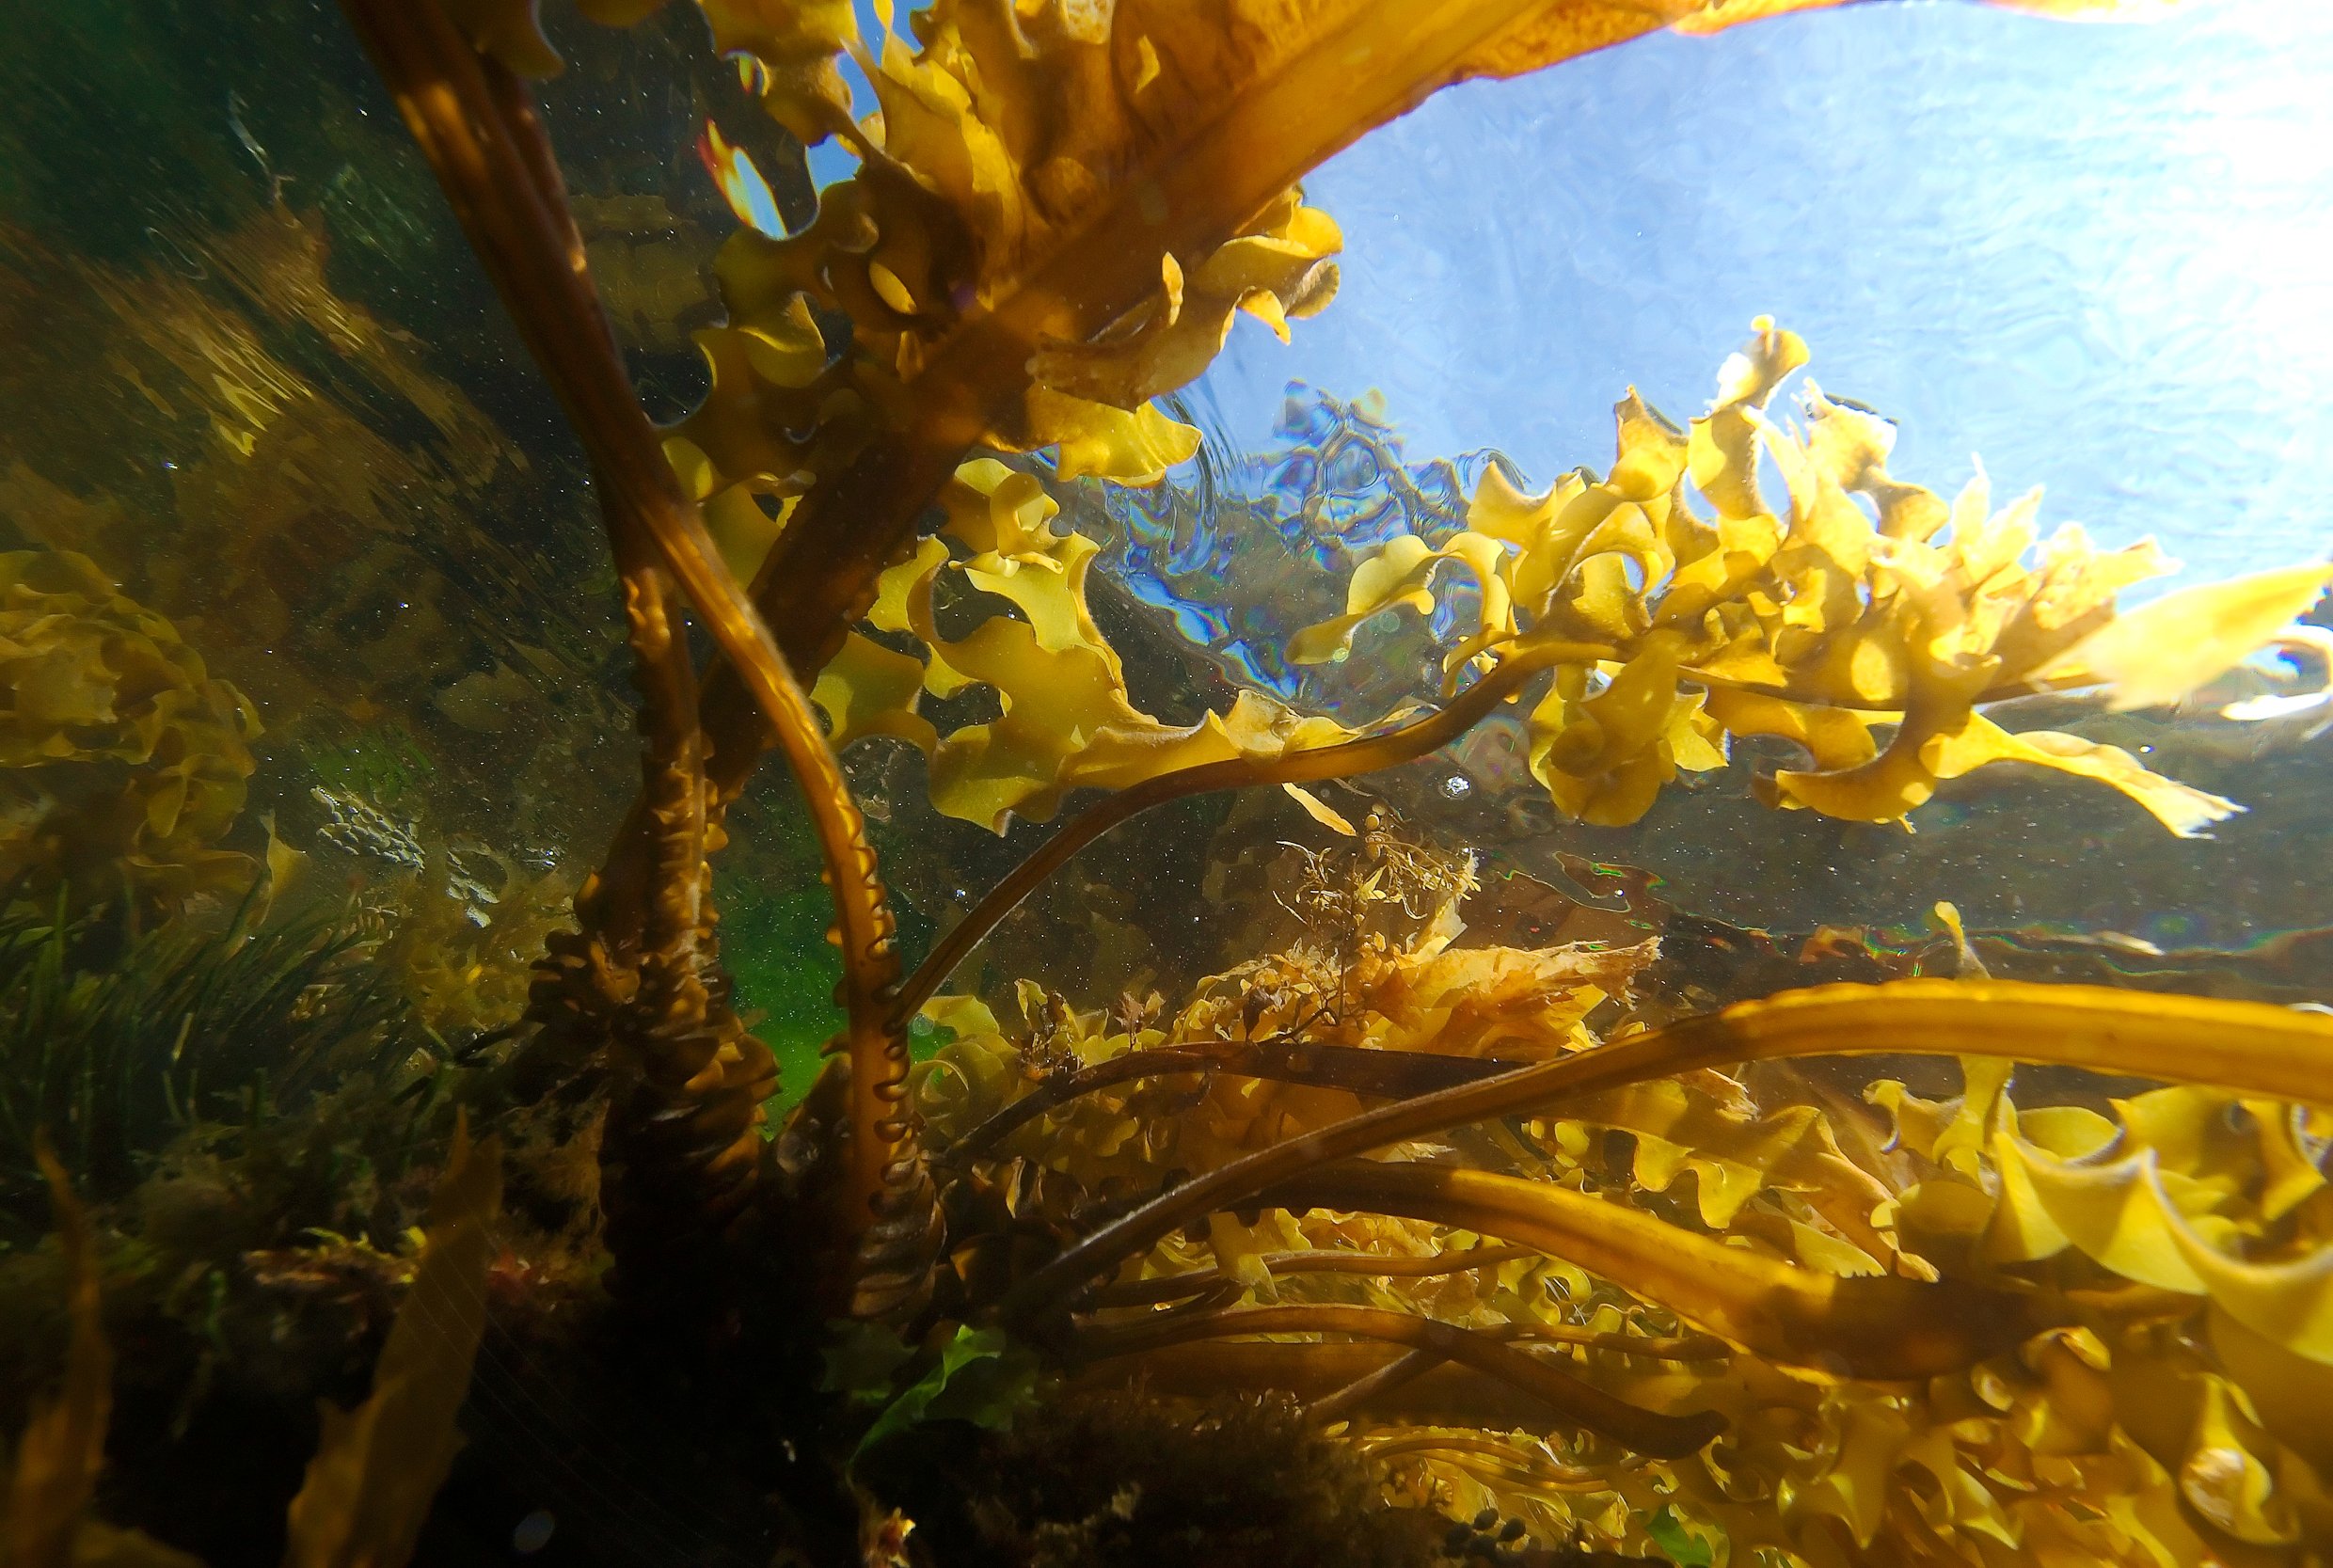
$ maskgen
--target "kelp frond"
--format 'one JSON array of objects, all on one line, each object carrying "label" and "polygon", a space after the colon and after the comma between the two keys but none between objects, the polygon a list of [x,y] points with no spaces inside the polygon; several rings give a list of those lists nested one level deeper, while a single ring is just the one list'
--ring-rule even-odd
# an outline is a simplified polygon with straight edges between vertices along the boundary
[{"label": "kelp frond", "polygon": [[370,1397],[352,1412],[325,1408],[320,1443],[288,1516],[287,1568],[402,1568],[412,1560],[429,1509],[461,1442],[454,1421],[468,1390],[474,1360],[486,1325],[486,1279],[498,1246],[492,1231],[501,1198],[500,1142],[490,1137],[474,1144],[460,1128],[432,1198],[419,1263],[376,1365]]},{"label": "kelp frond", "polygon": [[2305,1104],[2323,1102],[2330,1093],[2320,1062],[2333,1044],[2333,1019],[2262,1005],[2000,981],[1909,980],[1878,987],[1837,986],[1790,992],[1380,1109],[1272,1144],[1201,1176],[1097,1232],[1018,1288],[1013,1307],[1030,1310],[1092,1278],[1191,1220],[1244,1201],[1321,1164],[1493,1117],[1544,1110],[1575,1096],[1731,1064],[1827,1054],[1929,1054],[2043,1063],[2203,1085]]},{"label": "kelp frond", "polygon": [[[754,56],[767,106],[806,142],[834,136],[861,160],[857,174],[823,191],[817,220],[785,239],[741,230],[719,263],[729,324],[705,334],[715,390],[669,448],[691,493],[717,514],[763,497],[786,508],[786,525],[756,577],[757,601],[796,670],[817,672],[839,653],[922,513],[973,448],[1053,451],[1056,470],[1146,483],[1191,451],[1196,437],[1148,404],[1203,370],[1239,311],[1278,330],[1328,301],[1336,226],[1291,193],[1318,161],[1453,80],[1519,74],[1671,24],[1706,32],[1760,13],[1727,0],[1654,6],[1579,0],[1530,8],[1478,3],[1136,5],[1095,14],[1072,6],[934,5],[903,30],[863,37],[851,12],[836,5],[771,16],[717,0],[705,6],[720,48]],[[715,791],[733,794],[769,737],[738,684],[716,675],[704,703]],[[549,64],[520,6],[469,5],[471,39],[526,71]],[[874,86],[877,105],[853,105],[835,65],[847,54]]]},{"label": "kelp frond", "polygon": [[[882,577],[864,630],[849,632],[815,691],[837,747],[882,735],[925,751],[937,809],[1002,830],[1010,816],[1048,817],[1074,788],[1114,790],[1048,841],[951,930],[903,989],[907,1006],[921,1006],[965,954],[1039,882],[1115,825],[1165,800],[1216,789],[1319,781],[1386,767],[1440,747],[1552,672],[1525,720],[1530,769],[1563,815],[1600,826],[1636,821],[1678,771],[1722,768],[1736,740],[1770,736],[1801,750],[1811,764],[1753,781],[1769,803],[1870,822],[1904,818],[1948,779],[2014,761],[2110,785],[2182,836],[2197,836],[2243,807],[2156,774],[2125,750],[2055,731],[2008,732],[1977,708],[2031,690],[2092,689],[2113,707],[2173,702],[2279,640],[2333,578],[2333,566],[2297,566],[2175,593],[2118,620],[2117,593],[2171,568],[2150,542],[2105,552],[2071,524],[2042,541],[2032,524],[2039,492],[1995,512],[1982,473],[1952,502],[1888,473],[1895,427],[1807,384],[1801,427],[1782,425],[1766,409],[1808,354],[1796,335],[1767,323],[1724,369],[1712,409],[1679,432],[1632,394],[1617,407],[1619,455],[1604,478],[1581,468],[1536,497],[1518,492],[1495,464],[1484,472],[1463,529],[1437,546],[1402,532],[1355,570],[1344,614],[1299,631],[1288,649],[1293,663],[1342,658],[1366,623],[1397,610],[1429,613],[1463,579],[1478,610],[1477,628],[1445,650],[1446,699],[1439,711],[1365,734],[1244,690],[1227,712],[1169,727],[1139,709],[1086,600],[1095,544],[1054,528],[1058,508],[1035,477],[986,459],[964,466],[943,491],[944,527]],[[1012,605],[959,638],[942,636],[936,609],[956,581]],[[920,703],[982,686],[992,689],[1001,716],[941,735]],[[1760,485],[1770,463],[1788,495],[1778,515]]]},{"label": "kelp frond", "polygon": [[[1431,612],[1454,574],[1469,580],[1480,608],[1479,628],[1446,653],[1449,680],[1468,689],[1445,713],[1473,715],[1546,669],[1559,675],[1529,717],[1531,768],[1565,815],[1606,826],[1635,820],[1675,771],[1721,767],[1729,736],[1777,736],[1805,749],[1814,765],[1766,781],[1773,802],[1872,821],[1903,816],[1949,779],[1996,761],[2019,761],[2109,784],[2182,834],[2196,834],[2239,807],[2152,774],[2129,753],[2051,731],[2013,736],[1974,711],[1979,703],[2037,689],[2102,688],[2117,706],[2173,702],[2277,638],[2333,578],[2333,567],[2300,566],[2174,594],[2116,623],[2114,594],[2169,567],[2150,544],[2101,552],[2073,526],[2037,545],[2034,495],[1994,513],[1981,474],[1953,503],[1888,474],[1894,427],[1808,385],[1802,430],[1776,424],[1766,405],[1808,354],[1795,335],[1768,325],[1726,368],[1713,409],[1679,433],[1633,396],[1618,407],[1619,457],[1603,480],[1582,469],[1538,497],[1520,494],[1494,465],[1472,498],[1468,527],[1436,547],[1401,533],[1356,570],[1345,614],[1298,633],[1289,651],[1297,663],[1343,657],[1363,624],[1398,608]],[[1397,736],[1439,742],[1444,726],[1423,721],[1362,740],[1325,719],[1293,716],[1254,692],[1194,726],[1166,727],[1132,705],[1118,657],[1096,629],[1085,597],[1094,544],[1051,528],[1057,508],[1033,478],[985,460],[961,469],[944,494],[945,525],[881,581],[865,634],[851,633],[817,692],[839,746],[879,734],[913,741],[930,755],[933,801],[943,813],[1002,827],[1008,814],[1044,817],[1074,787],[1142,790],[1071,828],[1044,865],[1150,803],[1202,789],[1333,777],[1407,755]],[[1016,608],[951,641],[936,629],[933,596],[944,572]],[[942,736],[917,710],[924,691],[945,697],[976,684],[992,688],[1004,716]],[[1770,511],[1758,475],[1770,459],[1789,493],[1783,515]]]},{"label": "kelp frond", "polygon": [[[1927,800],[1939,782],[2009,759],[2091,778],[2125,793],[2179,834],[2192,835],[2240,808],[2151,774],[2129,753],[2051,731],[2013,736],[1974,711],[1979,703],[2028,689],[2103,685],[2123,705],[2176,701],[2271,641],[2333,580],[2333,568],[2299,567],[2172,596],[2115,630],[2115,594],[2168,568],[2150,543],[2103,552],[2071,525],[2036,545],[2037,492],[1995,512],[1982,473],[1952,503],[1887,471],[1895,427],[1807,384],[1801,427],[1784,426],[1766,412],[1782,383],[1809,358],[1800,338],[1765,321],[1723,370],[1711,410],[1679,432],[1633,395],[1617,406],[1619,455],[1605,478],[1581,469],[1538,496],[1518,492],[1496,467],[1484,473],[1463,531],[1437,547],[1400,535],[1355,572],[1346,614],[1300,632],[1290,651],[1297,661],[1343,657],[1361,624],[1398,607],[1430,610],[1452,571],[1471,578],[1482,605],[1477,631],[1449,650],[1444,666],[1452,683],[1552,639],[1607,641],[1611,657],[1567,665],[1528,718],[1531,768],[1563,815],[1601,826],[1633,822],[1677,770],[1718,767],[1727,736],[1777,736],[1805,749],[1813,767],[1778,772],[1766,784],[1772,802],[1869,822],[1897,819]],[[1759,483],[1768,460],[1783,479],[1787,503],[1778,514]]]},{"label": "kelp frond", "polygon": [[[1483,1499],[1558,1539],[1578,1528],[1638,1546],[1665,1507],[1745,1551],[1767,1544],[1806,1562],[1883,1562],[1916,1541],[2045,1542],[2089,1560],[2203,1562],[2215,1544],[2306,1541],[2322,1444],[2292,1389],[2333,1387],[2323,1248],[2322,1057],[2333,1036],[2323,1017],[2264,1006],[1976,979],[1816,988],[1602,1043],[1565,1037],[1544,1061],[1351,1117],[1349,1096],[1289,1090],[1229,1062],[1159,1092],[1100,1089],[1046,1106],[1004,1141],[1094,1191],[1148,1168],[1193,1172],[1168,1193],[1023,1271],[998,1306],[1094,1362],[1089,1377],[1150,1379],[1155,1390],[1282,1387],[1386,1457],[1450,1513]],[[1050,1084],[1013,1069],[1033,1053],[960,1001],[936,1009],[959,1031],[924,1099],[944,1127],[975,1122]],[[1931,1101],[1885,1078],[1868,1090],[1869,1112],[1795,1100],[1803,1085],[1732,1065],[1828,1053],[1959,1057],[1967,1093]],[[1147,1055],[1159,1047],[1053,1002],[1036,1011],[1065,1059]],[[1402,1056],[1462,1042],[1474,1024],[1395,1022],[1378,991],[1341,1017]],[[2009,1067],[2021,1059],[2175,1085],[2114,1101],[2059,1080],[2027,1104],[2011,1101]],[[1536,1457],[1480,1451],[1488,1432],[1556,1415],[1567,1436]],[[1717,1448],[1660,1454],[1687,1419],[1727,1428]],[[1253,1105],[1261,1148],[1225,1137],[1228,1112]],[[1207,1016],[1203,1001],[1167,1022],[1178,1033]],[[2099,1523],[2118,1509],[2141,1511],[2119,1534]],[[1617,1402],[1589,1408],[1571,1383]],[[1048,1299],[1073,1316],[1047,1331]]]}]

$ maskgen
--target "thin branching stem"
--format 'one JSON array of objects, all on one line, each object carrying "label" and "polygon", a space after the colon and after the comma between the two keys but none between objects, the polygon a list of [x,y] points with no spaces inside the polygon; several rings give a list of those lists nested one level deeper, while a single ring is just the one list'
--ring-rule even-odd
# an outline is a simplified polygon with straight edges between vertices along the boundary
[{"label": "thin branching stem", "polygon": [[948,1147],[944,1156],[954,1164],[980,1157],[1022,1126],[1081,1097],[1120,1084],[1147,1078],[1216,1073],[1346,1090],[1360,1095],[1394,1099],[1407,1098],[1511,1071],[1519,1064],[1511,1061],[1326,1044],[1276,1037],[1258,1042],[1199,1043],[1156,1047],[1122,1053],[1072,1072],[1046,1079],[1027,1094],[1001,1108]]},{"label": "thin branching stem", "polygon": [[1445,1358],[1434,1350],[1419,1349],[1410,1351],[1304,1406],[1303,1416],[1308,1424],[1325,1428],[1346,1419],[1372,1402],[1409,1384],[1445,1363]]}]

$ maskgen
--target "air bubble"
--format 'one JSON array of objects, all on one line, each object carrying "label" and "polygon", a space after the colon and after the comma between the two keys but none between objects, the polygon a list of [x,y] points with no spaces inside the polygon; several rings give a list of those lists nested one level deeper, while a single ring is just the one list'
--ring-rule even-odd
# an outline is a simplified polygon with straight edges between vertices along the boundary
[{"label": "air bubble", "polygon": [[511,1545],[514,1552],[520,1555],[531,1555],[542,1549],[550,1540],[555,1528],[555,1517],[549,1511],[538,1510],[521,1519],[512,1531]]}]

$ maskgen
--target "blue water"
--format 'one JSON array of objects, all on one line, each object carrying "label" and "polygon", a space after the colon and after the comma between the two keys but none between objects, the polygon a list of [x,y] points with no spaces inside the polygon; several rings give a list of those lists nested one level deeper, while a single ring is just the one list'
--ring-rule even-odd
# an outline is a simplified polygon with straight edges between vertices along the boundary
[{"label": "blue water", "polygon": [[1900,420],[1897,474],[1951,493],[1980,453],[2000,495],[2045,483],[2044,524],[2073,518],[2114,544],[2153,533],[2198,577],[2325,553],[2321,476],[2333,465],[2333,8],[2302,0],[2193,2],[2168,21],[2134,27],[2060,24],[1972,4],[1881,4],[1790,16],[1706,38],[1655,36],[1515,82],[1473,84],[1443,94],[1320,169],[1307,188],[1346,229],[1342,294],[1287,348],[1246,322],[1198,392],[1211,422],[1249,451],[1268,450],[1292,378],[1348,399],[1375,387],[1414,460],[1498,447],[1540,483],[1575,464],[1610,462],[1610,404],[1630,384],[1680,420],[1702,409],[1720,360],[1764,311],[1810,339],[1818,383]]}]

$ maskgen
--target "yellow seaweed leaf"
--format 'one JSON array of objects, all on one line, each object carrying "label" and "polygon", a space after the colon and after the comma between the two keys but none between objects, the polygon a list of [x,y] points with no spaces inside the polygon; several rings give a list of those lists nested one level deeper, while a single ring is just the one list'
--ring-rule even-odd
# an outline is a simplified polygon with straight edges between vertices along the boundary
[{"label": "yellow seaweed leaf", "polygon": [[1289,658],[1296,664],[1340,660],[1349,654],[1353,635],[1361,624],[1379,613],[1397,608],[1405,608],[1421,614],[1431,614],[1436,601],[1428,584],[1439,562],[1463,559],[1451,549],[1434,550],[1414,534],[1402,534],[1368,557],[1357,568],[1348,589],[1346,610],[1342,615],[1306,628],[1289,642]]},{"label": "yellow seaweed leaf", "polygon": [[256,761],[248,744],[262,732],[256,710],[237,689],[214,677],[170,621],[123,594],[88,558],[69,550],[0,551],[0,679],[11,695],[0,731],[0,877],[44,891],[63,881],[81,898],[127,882],[145,896],[172,909],[198,894],[230,895],[249,886],[260,867],[251,856],[217,847],[241,813]]},{"label": "yellow seaweed leaf", "polygon": [[2014,760],[2102,782],[2133,799],[2179,837],[2208,836],[2201,831],[2246,810],[2235,802],[2151,772],[2126,750],[2053,731],[2006,732],[1981,715],[1972,715],[1957,733],[1942,737],[1930,765],[1937,779],[1957,778],[1992,762]]},{"label": "yellow seaweed leaf", "polygon": [[1321,800],[1310,792],[1293,783],[1282,784],[1284,790],[1309,817],[1345,837],[1356,836],[1357,831],[1349,820]]},{"label": "yellow seaweed leaf", "polygon": [[838,68],[839,57],[858,40],[858,24],[849,0],[699,0],[711,28],[715,49],[723,55],[746,54],[762,67],[762,102],[772,117],[808,146],[849,126],[850,98]]},{"label": "yellow seaweed leaf", "polygon": [[1878,754],[1867,721],[1852,711],[1792,703],[1760,693],[1715,687],[1706,693],[1704,710],[1729,735],[1739,737],[1771,736],[1791,740],[1807,749],[1817,772],[1837,772],[1859,767]]},{"label": "yellow seaweed leaf", "polygon": [[487,1272],[496,1249],[491,1229],[501,1197],[500,1141],[490,1137],[473,1145],[460,1127],[431,1202],[421,1259],[374,1370],[373,1392],[363,1404],[347,1413],[325,1406],[320,1444],[288,1513],[287,1568],[402,1568],[410,1560],[431,1505],[461,1442],[454,1421],[469,1387],[472,1366],[485,1325]]},{"label": "yellow seaweed leaf", "polygon": [[1818,1210],[1844,1222],[1839,1227],[1849,1234],[1870,1235],[1865,1217],[1887,1194],[1842,1155],[1828,1120],[1813,1106],[1792,1106],[1754,1118],[1731,1110],[1680,1080],[1665,1080],[1598,1095],[1563,1107],[1563,1119],[1628,1131],[1639,1137],[1632,1173],[1647,1191],[1664,1191],[1681,1171],[1691,1170],[1699,1176],[1697,1201],[1703,1222],[1714,1229],[1726,1229],[1756,1193],[1770,1186],[1808,1194]]},{"label": "yellow seaweed leaf", "polygon": [[854,631],[848,636],[842,651],[822,670],[810,696],[828,719],[830,743],[838,751],[869,736],[887,735],[910,741],[928,752],[938,743],[934,726],[914,710],[926,679],[927,663],[886,647]]},{"label": "yellow seaweed leaf", "polygon": [[2258,1427],[2241,1405],[2244,1397],[2222,1377],[2203,1378],[2199,1412],[2179,1476],[2182,1496],[2208,1523],[2249,1546],[2277,1546],[2296,1544],[2300,1534],[2292,1495],[2279,1492],[2269,1465],[2256,1450]]},{"label": "yellow seaweed leaf", "polygon": [[1189,460],[1198,451],[1201,440],[1198,429],[1177,422],[1148,403],[1133,412],[1077,402],[1044,387],[1028,393],[1026,431],[1032,445],[1055,447],[1056,474],[1065,481],[1092,476],[1130,483],[1144,483]]},{"label": "yellow seaweed leaf", "polygon": [[1992,661],[1952,664],[1928,657],[1910,678],[1910,690],[1895,735],[1885,749],[1865,763],[1834,772],[1783,770],[1773,776],[1772,788],[1783,802],[1808,806],[1831,816],[1876,822],[1898,820],[1932,797],[1938,781],[1937,766],[1946,743],[1971,722],[1973,703],[1995,677],[1999,667]]},{"label": "yellow seaweed leaf", "polygon": [[[943,531],[921,542],[913,556],[882,575],[867,621],[877,631],[913,636],[923,645],[921,660],[852,632],[813,692],[830,719],[837,747],[878,734],[907,740],[928,754],[932,803],[944,815],[1002,829],[1012,814],[1041,820],[1075,787],[1121,788],[1175,768],[1335,742],[1350,733],[1327,719],[1301,717],[1264,696],[1243,690],[1229,710],[1185,726],[1167,725],[1134,705],[1120,659],[1095,625],[1087,596],[1098,546],[1081,535],[1053,531],[1058,506],[1034,478],[989,458],[964,464],[943,494]],[[944,698],[982,686],[994,691],[1000,716],[941,735],[916,710],[916,683]],[[1011,607],[952,641],[940,632],[938,599],[956,580]]]},{"label": "yellow seaweed leaf", "polygon": [[[1721,767],[1726,736],[1776,736],[1805,747],[1813,765],[1755,781],[1770,802],[1872,823],[1898,820],[1928,800],[1939,783],[1995,762],[2021,761],[2109,784],[2186,837],[2236,812],[2235,803],[2154,775],[2127,752],[2049,731],[2013,736],[1976,713],[1980,703],[2042,683],[2103,684],[2138,677],[2111,638],[2136,623],[2132,647],[2184,649],[2182,682],[2226,668],[2278,631],[2333,571],[2316,566],[2171,598],[2118,622],[2114,595],[2168,565],[2150,542],[2103,551],[2076,526],[2039,536],[2037,490],[1996,510],[1981,471],[1952,504],[1888,471],[1895,428],[1878,416],[1803,388],[1804,428],[1790,428],[1767,411],[1782,387],[1810,358],[1803,340],[1761,317],[1750,341],[1722,366],[1713,406],[1679,435],[1631,394],[1615,407],[1616,460],[1603,479],[1580,469],[1536,497],[1524,494],[1494,465],[1476,486],[1465,530],[1438,546],[1407,532],[1390,538],[1354,570],[1344,613],[1299,630],[1288,645],[1292,662],[1341,658],[1364,620],[1394,609],[1432,611],[1441,562],[1459,561],[1480,586],[1481,624],[1445,649],[1446,680],[1553,644],[1610,647],[1598,669],[1569,654],[1531,715],[1532,768],[1564,815],[1603,827],[1637,821],[1677,770]],[[1759,481],[1765,462],[1781,473],[1788,505],[1777,517]],[[1895,725],[1885,749],[1874,747],[1873,729]]]},{"label": "yellow seaweed leaf", "polygon": [[2175,592],[2118,618],[2035,673],[2041,682],[2105,686],[2118,711],[2175,703],[2262,648],[2312,606],[2333,581],[2333,563],[2318,562],[2273,570]]},{"label": "yellow seaweed leaf", "polygon": [[[2333,1251],[2319,1246],[2290,1259],[2255,1261],[2231,1256],[2203,1232],[2211,1215],[2182,1212],[2152,1150],[2098,1167],[2069,1165],[2024,1147],[2008,1153],[2026,1169],[2038,1197],[2075,1245],[2119,1274],[2166,1290],[2207,1296],[2231,1318],[2262,1338],[2310,1361],[2333,1364]],[[2209,1203],[2214,1196],[2205,1190],[2190,1200]]]},{"label": "yellow seaweed leaf", "polygon": [[723,564],[739,583],[750,585],[783,529],[790,500],[783,503],[776,516],[766,511],[750,487],[738,484],[706,500],[702,511],[707,530],[719,550]]},{"label": "yellow seaweed leaf", "polygon": [[1165,260],[1163,291],[1147,322],[1094,341],[1042,347],[1030,365],[1038,383],[1068,396],[1116,408],[1138,408],[1197,378],[1219,352],[1236,315],[1244,310],[1262,319],[1284,341],[1289,341],[1288,320],[1312,316],[1327,307],[1336,291],[1337,267],[1329,258],[1342,248],[1342,236],[1334,221],[1290,192],[1245,235],[1225,244],[1187,275],[1170,253]]},{"label": "yellow seaweed leaf", "polygon": [[[1504,0],[1135,0],[1116,6],[944,0],[917,13],[912,29],[860,38],[839,4],[770,8],[747,0],[707,0],[719,43],[760,59],[770,107],[810,139],[833,134],[860,159],[856,175],[825,188],[815,221],[783,240],[746,229],[727,242],[716,269],[730,325],[702,334],[714,389],[682,434],[707,459],[715,488],[750,480],[809,486],[779,553],[811,571],[765,574],[766,612],[822,659],[870,584],[906,543],[914,518],[973,444],[1011,451],[1058,450],[1064,467],[1148,483],[1190,442],[1129,439],[1127,404],[1193,374],[1220,338],[1226,302],[1278,329],[1326,300],[1336,226],[1290,195],[1306,171],[1452,81],[1524,72],[1684,20],[1705,31],[1736,20],[1731,8],[1675,0],[1563,0],[1520,8]],[[764,375],[745,344],[757,333],[799,336],[805,304],[831,328],[848,319],[849,340],[827,342],[815,377]],[[866,73],[878,108],[856,123],[840,108],[834,64],[848,53]]]},{"label": "yellow seaweed leaf", "polygon": [[1655,632],[1636,658],[1624,665],[1594,696],[1579,696],[1578,685],[1561,677],[1529,719],[1531,768],[1555,801],[1570,817],[1601,827],[1636,821],[1679,768],[1722,767],[1723,758],[1694,727],[1703,705],[1700,694],[1679,692],[1678,638]]}]

